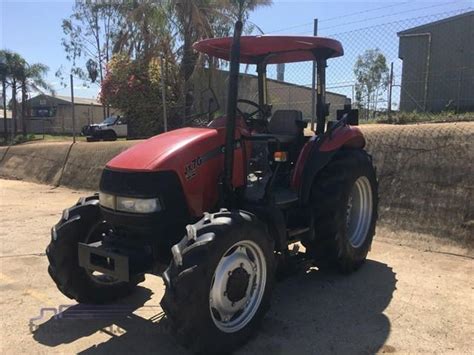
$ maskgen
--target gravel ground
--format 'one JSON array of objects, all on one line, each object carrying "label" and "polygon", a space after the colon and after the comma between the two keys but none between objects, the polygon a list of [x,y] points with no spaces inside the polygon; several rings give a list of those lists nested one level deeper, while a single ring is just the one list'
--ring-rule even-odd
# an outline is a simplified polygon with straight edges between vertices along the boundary
[{"label": "gravel ground", "polygon": [[[393,236],[385,238],[383,229],[377,235],[367,263],[359,272],[349,276],[325,274],[312,269],[305,270],[277,284],[272,307],[264,322],[262,330],[238,353],[242,354],[267,353],[277,354],[328,353],[474,353],[474,265],[473,258],[438,252],[427,252],[422,248],[401,246]],[[160,278],[149,276],[134,295],[113,306],[94,308],[78,305],[61,294],[47,275],[47,260],[43,252],[49,240],[49,229],[58,220],[62,209],[74,203],[83,192],[17,181],[0,180],[0,291],[1,332],[0,349],[1,354],[44,353],[186,353],[169,334],[166,320],[159,305],[164,289]]]}]

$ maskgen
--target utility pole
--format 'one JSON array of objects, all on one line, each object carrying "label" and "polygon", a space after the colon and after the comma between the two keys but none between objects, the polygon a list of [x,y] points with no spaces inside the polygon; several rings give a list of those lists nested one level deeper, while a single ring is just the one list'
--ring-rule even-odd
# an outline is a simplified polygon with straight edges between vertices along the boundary
[{"label": "utility pole", "polygon": [[161,68],[161,74],[162,94],[162,100],[163,114],[164,132],[167,132],[168,128],[167,127],[167,118],[166,97],[166,87],[165,72],[164,59],[162,54],[161,59],[161,64],[160,62]]},{"label": "utility pole", "polygon": [[[311,108],[311,129],[313,132],[315,128],[316,114],[316,61],[313,61],[312,72],[312,87]],[[318,20],[316,17],[314,20],[314,33],[313,31],[314,36],[317,36],[318,28]]]},{"label": "utility pole", "polygon": [[390,73],[389,78],[388,97],[388,103],[387,112],[389,120],[391,118],[392,108],[392,96],[393,78],[393,62],[391,62]]},{"label": "utility pole", "polygon": [[74,75],[70,74],[70,78],[71,94],[72,113],[72,123],[73,139],[73,143],[76,143],[75,123],[75,112],[74,95],[73,76]]}]

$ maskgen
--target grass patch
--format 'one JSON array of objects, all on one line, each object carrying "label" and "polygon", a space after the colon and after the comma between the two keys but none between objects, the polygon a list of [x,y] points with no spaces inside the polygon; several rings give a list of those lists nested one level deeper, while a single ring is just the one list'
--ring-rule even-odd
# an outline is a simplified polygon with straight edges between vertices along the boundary
[{"label": "grass patch", "polygon": [[386,113],[377,116],[368,120],[359,118],[359,124],[396,124],[401,125],[405,124],[428,123],[435,123],[458,122],[474,121],[474,112],[458,113],[450,112],[430,113],[408,112],[393,112],[390,119]]}]

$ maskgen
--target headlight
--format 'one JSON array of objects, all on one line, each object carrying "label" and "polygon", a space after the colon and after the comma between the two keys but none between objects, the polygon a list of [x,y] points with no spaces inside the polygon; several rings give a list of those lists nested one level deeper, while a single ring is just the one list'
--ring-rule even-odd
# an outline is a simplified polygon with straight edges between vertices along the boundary
[{"label": "headlight", "polygon": [[116,209],[120,211],[128,212],[141,213],[149,213],[156,212],[161,210],[161,206],[160,202],[158,198],[144,199],[124,197],[117,196]]},{"label": "headlight", "polygon": [[141,213],[151,213],[156,212],[161,210],[162,208],[159,198],[150,198],[146,199],[116,196],[101,192],[99,194],[99,202],[101,206],[111,209],[124,212]]},{"label": "headlight", "polygon": [[101,206],[111,209],[115,209],[115,196],[101,192],[99,194],[99,202]]}]

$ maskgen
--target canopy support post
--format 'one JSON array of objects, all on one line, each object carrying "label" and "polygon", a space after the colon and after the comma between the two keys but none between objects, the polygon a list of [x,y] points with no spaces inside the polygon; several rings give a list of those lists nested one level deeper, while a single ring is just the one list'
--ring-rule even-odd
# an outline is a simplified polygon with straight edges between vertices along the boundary
[{"label": "canopy support post", "polygon": [[[313,132],[315,127],[316,111],[316,102],[315,98],[316,80],[316,61],[312,61],[312,88],[311,109],[311,129]],[[318,27],[318,20],[316,17],[314,20],[314,30],[313,35],[317,37]]]},{"label": "canopy support post", "polygon": [[327,114],[326,97],[326,69],[327,63],[326,59],[317,59],[317,102],[316,111],[317,121],[316,130],[316,134],[320,134],[324,133],[325,129],[325,122]]},{"label": "canopy support post", "polygon": [[234,32],[230,55],[230,66],[228,90],[227,109],[227,117],[224,158],[224,174],[223,178],[224,188],[224,201],[228,207],[232,206],[234,198],[233,181],[233,170],[234,160],[235,138],[236,116],[237,105],[238,87],[240,64],[240,39],[243,25],[240,20],[235,23]]},{"label": "canopy support post", "polygon": [[267,90],[266,69],[266,65],[263,61],[258,64],[257,63],[258,83],[258,92],[259,106],[262,107],[267,104]]}]

